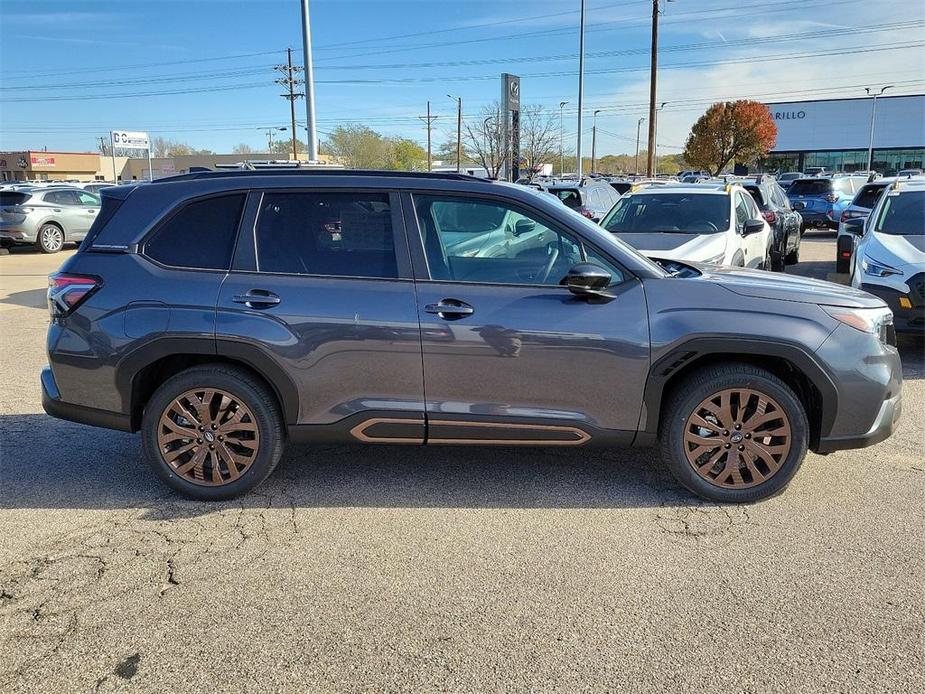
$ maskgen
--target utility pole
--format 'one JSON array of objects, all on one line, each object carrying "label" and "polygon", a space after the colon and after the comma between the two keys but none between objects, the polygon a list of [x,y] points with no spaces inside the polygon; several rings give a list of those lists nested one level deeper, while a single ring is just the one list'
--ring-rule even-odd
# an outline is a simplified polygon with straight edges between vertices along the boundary
[{"label": "utility pole", "polygon": [[882,87],[878,93],[873,93],[871,88],[865,88],[866,93],[870,96],[872,96],[872,105],[870,125],[869,147],[868,154],[868,162],[867,171],[873,171],[873,148],[877,98],[881,95],[888,89],[893,87],[893,85],[888,85],[883,87]]},{"label": "utility pole", "polygon": [[579,72],[578,95],[577,145],[577,174],[579,181],[581,180],[583,164],[582,159],[582,121],[583,99],[584,61],[585,16],[585,0],[581,0],[580,5],[580,27],[579,50]]},{"label": "utility pole", "polygon": [[457,102],[457,135],[456,158],[456,165],[457,173],[461,173],[461,163],[462,147],[461,143],[462,129],[462,98],[447,94],[447,97]]},{"label": "utility pole", "polygon": [[646,176],[652,176],[654,168],[654,156],[656,133],[655,134],[656,120],[657,77],[658,22],[660,11],[660,0],[653,0],[652,15],[651,46],[650,85],[649,112],[647,161]]},{"label": "utility pole", "polygon": [[635,159],[635,169],[634,173],[638,175],[639,171],[639,157],[640,139],[640,135],[641,123],[645,120],[645,116],[638,119],[637,126],[636,150]]},{"label": "utility pole", "polygon": [[297,134],[295,112],[295,100],[300,97],[304,96],[304,93],[299,93],[295,92],[295,88],[298,84],[302,84],[303,80],[297,79],[295,75],[303,69],[298,66],[294,66],[292,62],[292,51],[291,47],[287,49],[287,64],[274,66],[274,69],[281,72],[286,76],[276,80],[276,83],[288,88],[288,93],[280,96],[288,99],[290,103],[292,152],[292,157],[294,161],[298,161],[297,142]]},{"label": "utility pole", "polygon": [[427,112],[426,116],[418,116],[418,118],[426,123],[427,135],[427,169],[429,173],[432,169],[432,139],[431,135],[432,127],[432,122],[438,118],[438,116],[431,116],[431,105],[429,100],[427,103]]},{"label": "utility pole", "polygon": [[652,172],[652,176],[657,176],[657,135],[658,121],[657,123],[658,114],[665,106],[669,102],[662,102],[656,110],[655,135],[655,144],[653,156]]},{"label": "utility pole", "polygon": [[308,159],[313,162],[318,159],[318,143],[316,129],[314,94],[313,67],[311,29],[310,25],[309,0],[301,0],[305,81],[307,140]]},{"label": "utility pole", "polygon": [[560,176],[564,175],[564,137],[563,114],[564,106],[569,103],[566,101],[561,101],[559,105],[560,111]]},{"label": "utility pole", "polygon": [[593,110],[592,142],[592,154],[591,169],[590,173],[594,173],[596,170],[596,117],[601,109]]}]

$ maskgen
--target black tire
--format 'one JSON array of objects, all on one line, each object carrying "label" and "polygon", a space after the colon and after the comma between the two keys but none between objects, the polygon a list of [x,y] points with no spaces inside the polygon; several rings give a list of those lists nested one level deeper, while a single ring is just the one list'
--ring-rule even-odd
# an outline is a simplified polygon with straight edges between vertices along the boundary
[{"label": "black tire", "polygon": [[[208,364],[190,368],[171,377],[158,388],[145,406],[141,427],[144,451],[148,462],[157,476],[166,484],[189,498],[206,501],[231,499],[253,490],[270,475],[280,460],[283,451],[285,434],[282,420],[277,403],[271,391],[261,382],[244,369],[222,364]],[[174,400],[186,392],[198,388],[218,389],[231,394],[253,413],[259,435],[260,444],[252,462],[236,479],[217,486],[206,486],[189,481],[179,474],[165,461],[158,443],[158,430],[161,416]]]},{"label": "black tire", "polygon": [[784,248],[780,248],[775,251],[769,251],[769,265],[771,271],[779,272],[783,272],[785,268],[784,253]]},{"label": "black tire", "polygon": [[[661,458],[679,483],[698,496],[720,503],[749,503],[770,497],[783,490],[798,470],[806,454],[809,434],[809,425],[804,407],[791,388],[775,375],[761,368],[746,364],[733,362],[711,366],[695,372],[689,376],[673,390],[666,405],[660,428],[660,444]],[[688,418],[698,405],[713,394],[729,388],[747,388],[758,391],[774,399],[779,404],[789,420],[791,436],[789,451],[775,474],[755,486],[740,488],[722,487],[708,481],[697,473],[685,454],[684,441],[684,428]]]},{"label": "black tire", "polygon": [[798,245],[795,249],[786,255],[785,260],[785,265],[795,265],[799,263],[800,257],[800,246]]},{"label": "black tire", "polygon": [[59,225],[52,223],[47,223],[40,227],[35,244],[38,250],[47,254],[57,253],[62,249],[65,242],[65,235],[63,230]]}]

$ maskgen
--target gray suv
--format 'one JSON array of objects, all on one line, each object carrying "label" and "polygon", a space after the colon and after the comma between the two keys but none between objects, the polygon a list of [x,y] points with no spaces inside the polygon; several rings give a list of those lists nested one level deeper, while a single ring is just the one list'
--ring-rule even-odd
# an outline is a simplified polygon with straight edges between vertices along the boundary
[{"label": "gray suv", "polygon": [[140,434],[154,473],[179,492],[200,499],[226,499],[252,490],[272,472],[287,441],[388,444],[536,446],[660,446],[662,459],[681,483],[696,494],[722,502],[748,502],[779,492],[794,476],[808,449],[821,453],[876,444],[891,435],[901,410],[901,371],[889,310],[880,299],[851,288],[779,274],[677,263],[668,272],[555,199],[518,186],[451,174],[294,170],[192,173],[141,185],[105,189],[100,217],[79,250],[49,279],[48,367],[41,374],[44,410],[53,416]]},{"label": "gray suv", "polygon": [[13,191],[0,191],[0,244],[7,246],[18,244],[32,244],[45,253],[59,252],[66,242],[80,242],[88,233],[100,209],[100,199],[97,194],[80,189],[67,187],[50,188],[21,189]]}]

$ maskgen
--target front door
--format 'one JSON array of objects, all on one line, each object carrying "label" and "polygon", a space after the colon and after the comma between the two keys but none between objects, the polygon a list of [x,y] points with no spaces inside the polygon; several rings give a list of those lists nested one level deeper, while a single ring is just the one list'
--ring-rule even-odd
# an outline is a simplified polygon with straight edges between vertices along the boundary
[{"label": "front door", "polygon": [[744,257],[744,266],[751,268],[763,267],[767,258],[768,236],[764,233],[745,234],[745,226],[748,221],[762,218],[759,210],[750,195],[741,191],[735,191],[736,211],[736,229],[741,240]]},{"label": "front door", "polygon": [[[429,443],[536,443],[577,446],[595,438],[612,443],[628,443],[637,428],[649,362],[648,324],[643,284],[555,223],[529,210],[498,199],[455,196],[408,195],[405,205],[415,213],[408,218],[419,234],[409,233],[427,267],[416,284],[421,327]],[[592,302],[577,298],[559,283],[571,266],[588,259],[612,273],[611,300]],[[498,247],[498,229],[508,235],[508,244]]]},{"label": "front door", "polygon": [[345,192],[318,190],[270,190],[251,194],[232,270],[221,287],[216,322],[218,353],[233,354],[263,369],[275,369],[289,390],[280,394],[292,432],[316,439],[352,437],[362,441],[424,442],[424,425],[420,338],[413,283],[397,195],[386,192]]}]

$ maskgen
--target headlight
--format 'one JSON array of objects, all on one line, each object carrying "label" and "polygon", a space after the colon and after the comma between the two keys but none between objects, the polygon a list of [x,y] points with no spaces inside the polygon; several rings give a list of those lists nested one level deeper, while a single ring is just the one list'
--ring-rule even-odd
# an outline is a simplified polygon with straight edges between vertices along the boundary
[{"label": "headlight", "polygon": [[725,257],[725,251],[715,256],[701,261],[705,264],[722,264]]},{"label": "headlight", "polygon": [[862,258],[862,269],[865,274],[877,277],[887,277],[893,275],[903,275],[902,271],[882,263],[878,262],[866,257]]},{"label": "headlight", "polygon": [[893,314],[888,307],[856,309],[850,308],[824,305],[820,307],[834,319],[860,331],[879,336],[880,340],[886,344],[894,344],[893,331]]}]

